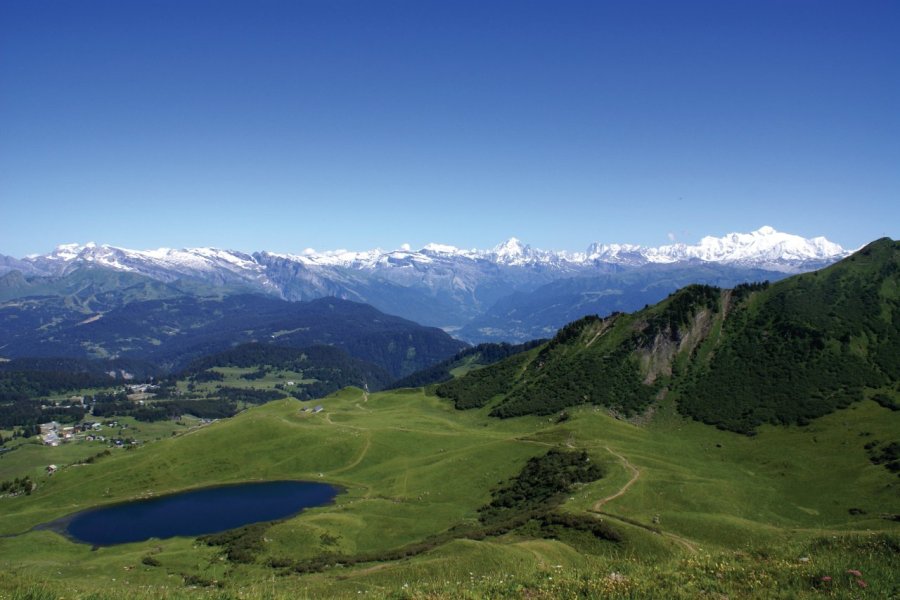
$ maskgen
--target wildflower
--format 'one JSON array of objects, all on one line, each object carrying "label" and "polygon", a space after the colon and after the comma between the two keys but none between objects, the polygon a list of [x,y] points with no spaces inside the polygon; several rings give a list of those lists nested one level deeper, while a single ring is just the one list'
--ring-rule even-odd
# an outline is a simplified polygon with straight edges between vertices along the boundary
[{"label": "wildflower", "polygon": [[820,580],[825,583],[828,583],[832,581],[832,578],[833,577],[825,575],[827,576],[822,576]]},{"label": "wildflower", "polygon": [[857,579],[856,582],[859,587],[864,589],[868,587],[868,583],[861,579]]},{"label": "wildflower", "polygon": [[862,575],[860,571],[855,569],[850,569],[845,572],[856,577],[861,577]]}]

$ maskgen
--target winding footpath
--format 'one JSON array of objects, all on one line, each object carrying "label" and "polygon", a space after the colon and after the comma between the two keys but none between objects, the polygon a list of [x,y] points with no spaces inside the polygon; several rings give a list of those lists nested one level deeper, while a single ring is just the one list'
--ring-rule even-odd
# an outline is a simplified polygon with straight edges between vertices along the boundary
[{"label": "winding footpath", "polygon": [[604,505],[624,495],[628,490],[641,476],[641,471],[630,462],[627,458],[611,449],[609,446],[604,446],[606,450],[621,461],[625,468],[632,473],[631,477],[616,493],[598,500],[593,504],[590,510],[595,513],[638,527],[667,538],[678,544],[693,554],[698,553],[698,547],[691,541],[676,534],[660,530],[659,528],[646,525],[631,519],[609,513],[601,510]]},{"label": "winding footpath", "polygon": [[616,493],[601,499],[594,503],[591,510],[595,512],[599,512],[601,507],[607,503],[625,494],[628,490],[639,478],[641,474],[640,470],[636,467],[625,457],[612,450],[608,445],[604,448],[614,456],[618,458],[626,468],[632,472],[632,476],[628,482],[620,489]]}]

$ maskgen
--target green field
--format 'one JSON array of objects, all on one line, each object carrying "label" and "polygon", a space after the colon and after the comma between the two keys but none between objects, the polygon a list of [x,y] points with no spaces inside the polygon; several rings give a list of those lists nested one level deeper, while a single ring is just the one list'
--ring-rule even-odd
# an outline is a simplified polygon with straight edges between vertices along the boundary
[{"label": "green field", "polygon": [[[39,470],[49,450],[72,453],[60,465],[78,458],[73,450],[36,448],[34,458],[0,458],[6,478],[27,472],[39,483],[33,494],[0,500],[0,598],[119,597],[124,593],[139,598],[196,596],[221,597],[536,597],[785,597],[828,594],[889,598],[900,594],[900,523],[900,478],[870,462],[864,446],[868,441],[897,439],[900,415],[867,400],[798,428],[765,426],[753,437],[723,431],[678,417],[669,399],[661,403],[650,424],[638,425],[613,418],[603,409],[587,407],[570,410],[571,418],[561,423],[549,417],[489,418],[488,408],[459,412],[448,402],[412,389],[368,395],[352,387],[316,403],[279,400],[204,427],[155,435],[135,450],[116,452],[89,465],[66,467],[51,477]],[[222,549],[182,537],[93,550],[48,531],[28,531],[35,525],[95,505],[221,483],[264,479],[300,479],[336,483],[346,488],[333,505],[314,509],[270,527],[252,564],[226,561]],[[604,479],[575,488],[558,510],[604,520],[623,535],[623,542],[602,541],[573,530],[543,532],[531,525],[479,540],[456,538],[404,559],[333,568],[305,575],[273,566],[320,556],[387,552],[476,521],[478,508],[490,501],[492,490],[518,473],[528,459],[555,447],[584,449],[607,470]],[[301,412],[309,404],[323,404],[322,414]]]},{"label": "green field", "polygon": [[295,385],[299,386],[315,382],[315,379],[305,379],[302,372],[273,369],[260,379],[245,379],[240,376],[254,373],[258,368],[214,367],[209,370],[223,374],[224,380],[220,381],[205,382],[193,384],[193,388],[189,391],[187,383],[179,382],[177,387],[181,392],[199,394],[214,393],[218,385],[251,389],[274,389],[276,385],[284,385],[289,394],[291,386],[286,386],[287,382],[293,381]]}]

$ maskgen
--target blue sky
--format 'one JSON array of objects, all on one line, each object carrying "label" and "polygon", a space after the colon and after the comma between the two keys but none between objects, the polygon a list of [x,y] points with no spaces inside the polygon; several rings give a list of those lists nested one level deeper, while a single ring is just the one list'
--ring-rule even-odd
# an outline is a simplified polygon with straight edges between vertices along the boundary
[{"label": "blue sky", "polygon": [[361,249],[442,242],[465,247],[488,247],[514,235],[540,248],[580,250],[592,241],[658,244],[769,226],[806,236],[823,235],[850,248],[880,236],[900,237],[900,4],[893,1],[761,0],[576,2],[383,0],[249,1],[71,1],[5,0],[0,3],[0,253],[15,256],[48,251],[58,243],[93,241],[134,248],[213,246],[243,250]]}]

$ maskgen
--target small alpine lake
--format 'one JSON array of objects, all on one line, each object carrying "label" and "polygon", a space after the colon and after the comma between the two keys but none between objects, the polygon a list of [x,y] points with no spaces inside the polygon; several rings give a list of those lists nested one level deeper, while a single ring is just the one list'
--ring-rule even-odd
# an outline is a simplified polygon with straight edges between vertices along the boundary
[{"label": "small alpine lake", "polygon": [[271,481],[235,484],[191,490],[153,498],[139,500],[86,510],[42,525],[37,529],[53,529],[77,541],[99,546],[104,546],[142,541],[154,538],[162,539],[177,536],[195,536],[227,530],[259,522],[276,520],[295,515],[305,509],[329,504],[342,489],[325,483],[294,481]]}]

